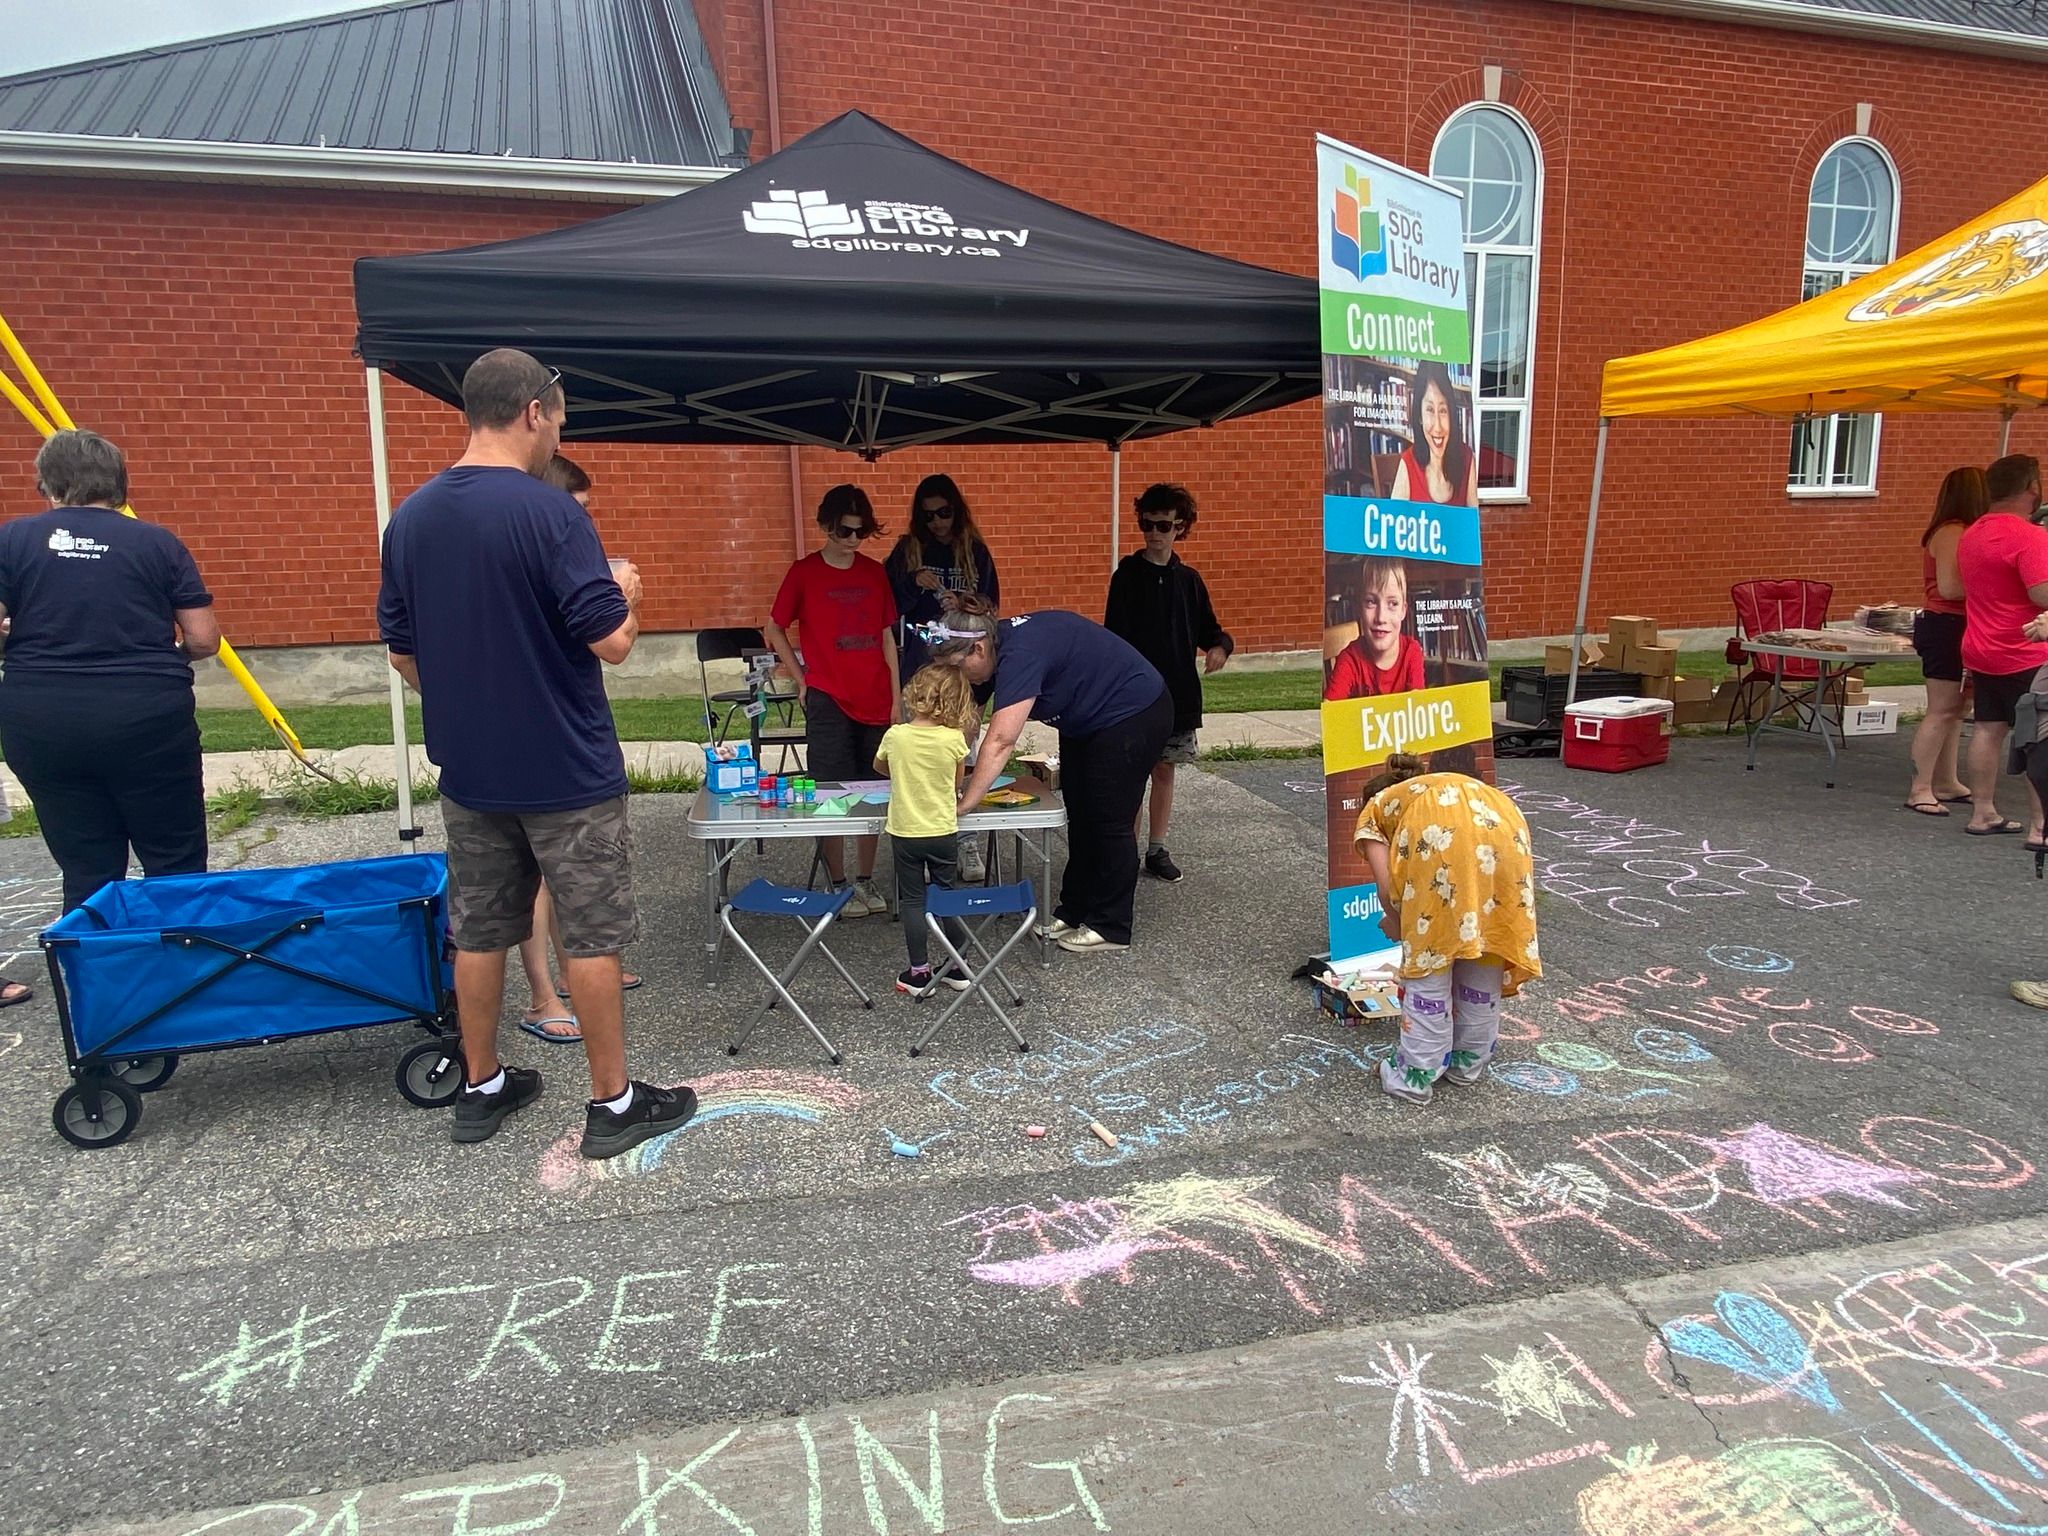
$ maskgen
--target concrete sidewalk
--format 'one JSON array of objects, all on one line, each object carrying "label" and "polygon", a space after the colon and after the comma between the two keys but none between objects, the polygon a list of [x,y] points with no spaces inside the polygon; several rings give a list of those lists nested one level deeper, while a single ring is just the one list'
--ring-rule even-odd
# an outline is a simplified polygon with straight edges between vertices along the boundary
[{"label": "concrete sidewalk", "polygon": [[[1209,714],[1199,738],[1204,751],[1225,747],[1277,750],[1312,749],[1320,747],[1320,715],[1315,709]],[[281,750],[209,753],[204,761],[205,787],[209,796],[246,785],[277,799],[279,786],[293,770],[292,759]],[[651,775],[703,774],[704,752],[699,743],[635,741],[623,744],[629,772]],[[310,753],[315,762],[338,777],[393,781],[395,758],[391,745],[379,744]],[[1872,699],[1898,702],[1903,717],[1925,710],[1925,687],[1911,685],[1870,689]],[[1056,751],[1056,732],[1034,721],[1026,729],[1019,748],[1027,752]],[[409,751],[414,782],[437,775],[422,746],[414,744]],[[24,804],[26,798],[13,774],[0,763],[0,777],[12,805]],[[1495,719],[1502,719],[1502,705],[1495,702]]]}]

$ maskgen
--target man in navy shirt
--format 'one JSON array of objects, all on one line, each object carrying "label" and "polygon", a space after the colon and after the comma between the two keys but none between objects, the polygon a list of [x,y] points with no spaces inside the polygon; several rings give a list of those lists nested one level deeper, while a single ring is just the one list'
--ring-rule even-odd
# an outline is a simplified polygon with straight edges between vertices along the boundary
[{"label": "man in navy shirt", "polygon": [[694,1093],[627,1080],[620,952],[637,936],[623,759],[603,687],[600,663],[621,664],[636,643],[641,579],[631,563],[609,566],[590,516],[570,495],[537,479],[556,450],[567,410],[560,375],[513,348],[479,357],[464,376],[462,395],[472,436],[462,460],[406,498],[385,533],[378,614],[392,667],[421,694],[428,753],[441,769],[457,1000],[467,1079],[455,1105],[453,1140],[480,1142],[542,1091],[539,1071],[499,1066],[497,1041],[507,950],[527,939],[539,884],[544,878],[554,900],[558,941],[593,1083],[581,1147],[585,1157],[607,1158],[685,1123],[697,1107]]}]

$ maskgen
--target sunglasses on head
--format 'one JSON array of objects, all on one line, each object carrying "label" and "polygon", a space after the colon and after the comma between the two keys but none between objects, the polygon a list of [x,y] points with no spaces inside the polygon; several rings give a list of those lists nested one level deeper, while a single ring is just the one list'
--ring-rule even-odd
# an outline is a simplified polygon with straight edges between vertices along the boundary
[{"label": "sunglasses on head", "polygon": [[1142,532],[1166,532],[1175,531],[1178,525],[1178,520],[1174,518],[1157,518],[1141,517],[1138,522]]},{"label": "sunglasses on head", "polygon": [[859,525],[839,524],[832,530],[833,536],[863,541],[873,536],[875,530]]},{"label": "sunglasses on head", "polygon": [[547,379],[529,400],[528,404],[541,402],[549,391],[562,384],[564,376],[560,370],[552,368],[548,372]]}]

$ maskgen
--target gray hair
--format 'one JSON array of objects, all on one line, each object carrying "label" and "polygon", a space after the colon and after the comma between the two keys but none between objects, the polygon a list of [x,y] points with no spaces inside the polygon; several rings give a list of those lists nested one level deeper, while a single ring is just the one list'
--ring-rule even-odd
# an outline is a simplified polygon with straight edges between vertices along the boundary
[{"label": "gray hair", "polygon": [[128,502],[128,476],[123,453],[114,443],[89,430],[61,430],[47,439],[36,456],[35,467],[40,491],[49,501],[68,506],[105,505],[118,508]]},{"label": "gray hair", "polygon": [[535,400],[544,398],[549,407],[563,400],[559,384],[550,385],[550,370],[529,354],[514,348],[500,348],[481,355],[466,371],[462,381],[463,409],[471,429],[501,429],[511,426]]},{"label": "gray hair", "polygon": [[980,594],[967,594],[943,600],[941,623],[947,635],[929,646],[929,654],[934,662],[957,663],[972,654],[977,645],[986,640],[993,654],[998,645],[998,617],[994,604]]}]

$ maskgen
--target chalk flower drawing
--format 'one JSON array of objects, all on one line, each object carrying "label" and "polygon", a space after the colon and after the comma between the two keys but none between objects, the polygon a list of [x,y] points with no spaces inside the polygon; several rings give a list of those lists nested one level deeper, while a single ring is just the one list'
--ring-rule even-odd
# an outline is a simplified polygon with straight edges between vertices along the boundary
[{"label": "chalk flower drawing", "polygon": [[605,1180],[645,1176],[659,1168],[676,1138],[719,1120],[740,1117],[761,1117],[817,1124],[864,1101],[864,1092],[843,1081],[819,1075],[775,1070],[751,1070],[709,1075],[696,1081],[700,1109],[684,1128],[655,1138],[614,1159],[595,1161],[584,1159],[577,1150],[581,1131],[569,1131],[543,1153],[538,1174],[542,1186],[553,1191],[583,1191]]},{"label": "chalk flower drawing", "polygon": [[1569,1430],[1566,1408],[1595,1409],[1594,1401],[1567,1373],[1563,1364],[1523,1343],[1505,1363],[1488,1354],[1482,1356],[1495,1373],[1486,1385],[1504,1418],[1511,1423],[1526,1412],[1553,1423],[1559,1430]]}]

